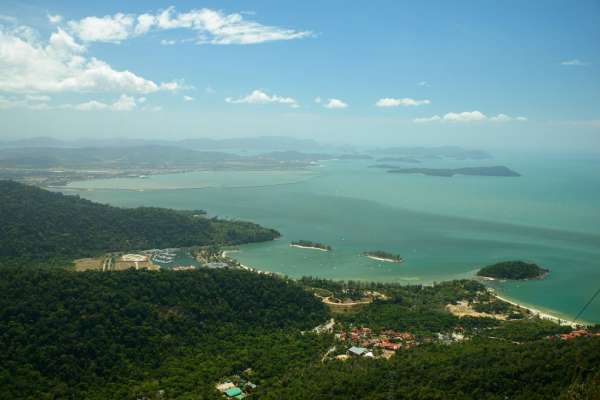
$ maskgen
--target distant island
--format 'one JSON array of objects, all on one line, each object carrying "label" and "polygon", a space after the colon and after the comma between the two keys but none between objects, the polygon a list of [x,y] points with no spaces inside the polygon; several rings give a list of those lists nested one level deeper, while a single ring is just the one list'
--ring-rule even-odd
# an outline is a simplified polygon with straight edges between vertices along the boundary
[{"label": "distant island", "polygon": [[498,279],[522,280],[529,279],[539,279],[545,277],[549,271],[549,270],[542,268],[535,264],[522,261],[507,261],[503,262],[500,262],[483,268],[478,271],[477,275],[485,278]]},{"label": "distant island", "polygon": [[398,263],[400,263],[404,260],[398,255],[397,255],[387,252],[379,250],[377,251],[368,251],[363,253],[365,256],[374,260],[389,262]]},{"label": "distant island", "polygon": [[505,166],[491,166],[489,167],[475,167],[453,168],[446,169],[440,168],[401,168],[388,170],[389,173],[416,174],[421,174],[430,176],[447,177],[452,177],[455,175],[482,176],[513,177],[519,177],[521,175]]},{"label": "distant island", "polygon": [[330,251],[332,250],[331,246],[316,242],[309,241],[305,240],[300,240],[296,241],[292,241],[290,244],[291,247],[304,248],[309,249],[313,249],[323,251]]},{"label": "distant island", "polygon": [[475,149],[466,149],[456,146],[442,146],[438,147],[392,147],[377,150],[377,153],[386,157],[402,157],[420,159],[443,159],[466,160],[475,160],[490,159],[491,155],[484,151]]},{"label": "distant island", "polygon": [[398,169],[398,165],[392,164],[382,163],[384,164],[379,163],[378,164],[374,164],[369,166],[369,168],[377,168],[382,169],[393,170]]},{"label": "distant island", "polygon": [[409,157],[385,157],[377,159],[378,162],[393,162],[412,163],[418,163],[422,162],[417,159]]},{"label": "distant island", "polygon": [[365,160],[372,159],[373,157],[369,155],[365,154],[343,154],[337,157],[341,160]]}]

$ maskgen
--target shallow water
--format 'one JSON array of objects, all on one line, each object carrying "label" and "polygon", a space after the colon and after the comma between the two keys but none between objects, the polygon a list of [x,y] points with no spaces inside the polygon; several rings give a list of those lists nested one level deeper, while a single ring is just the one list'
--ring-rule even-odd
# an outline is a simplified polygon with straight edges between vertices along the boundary
[{"label": "shallow water", "polygon": [[[340,279],[425,283],[472,276],[479,267],[501,260],[521,259],[533,261],[551,270],[548,278],[539,281],[492,283],[503,295],[564,317],[573,317],[600,285],[600,173],[600,162],[596,160],[549,159],[532,161],[528,158],[506,157],[499,161],[439,161],[424,163],[426,167],[493,165],[506,165],[524,175],[518,178],[484,177],[464,177],[444,178],[415,175],[388,174],[383,170],[369,167],[374,161],[328,161],[308,172],[253,172],[197,173],[79,183],[74,186],[88,188],[79,194],[92,200],[123,206],[149,205],[185,209],[205,209],[212,215],[249,220],[278,229],[284,236],[277,241],[243,246],[234,256],[246,265],[295,277],[311,275]],[[404,263],[396,264],[374,261],[359,254],[368,250],[384,250],[402,255]],[[317,241],[333,246],[332,253],[289,247],[289,242],[298,239]],[[600,300],[596,300],[580,318],[600,323]],[[119,190],[127,187],[138,191]]]}]

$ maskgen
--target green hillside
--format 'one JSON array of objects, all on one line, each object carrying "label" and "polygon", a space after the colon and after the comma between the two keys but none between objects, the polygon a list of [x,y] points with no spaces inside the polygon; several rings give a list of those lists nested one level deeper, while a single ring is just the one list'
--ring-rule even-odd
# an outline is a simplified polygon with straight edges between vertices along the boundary
[{"label": "green hillside", "polygon": [[68,196],[9,181],[0,181],[0,264],[57,263],[76,258],[96,255],[103,252],[110,251],[220,244],[237,244],[270,240],[279,236],[278,232],[248,222],[228,221],[205,217],[204,211],[179,211],[156,208],[123,209],[95,203],[73,196]]}]

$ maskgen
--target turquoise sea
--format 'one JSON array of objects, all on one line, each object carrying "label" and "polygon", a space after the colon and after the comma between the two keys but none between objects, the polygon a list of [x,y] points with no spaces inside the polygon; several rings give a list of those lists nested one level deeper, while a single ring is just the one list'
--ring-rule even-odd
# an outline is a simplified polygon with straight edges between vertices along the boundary
[{"label": "turquoise sea", "polygon": [[[305,171],[228,172],[202,172],[135,178],[74,182],[69,189],[88,199],[120,206],[157,206],[184,209],[206,209],[211,215],[253,221],[279,230],[284,237],[273,242],[243,246],[235,256],[242,263],[259,269],[278,272],[294,277],[309,275],[338,279],[425,283],[472,276],[480,267],[497,261],[519,259],[533,261],[551,270],[547,279],[522,282],[491,282],[504,297],[571,319],[600,286],[600,159],[594,158],[521,156],[505,155],[492,160],[470,161],[433,160],[422,163],[423,167],[455,167],[485,165],[505,165],[521,173],[520,178],[484,177],[461,177],[446,178],[415,175],[388,174],[383,169],[369,168],[375,161],[341,160],[326,161]],[[362,257],[360,253],[368,250],[384,250],[402,255],[405,261],[401,264],[381,263]],[[298,238],[330,244],[335,250],[328,252],[290,248],[289,242]],[[600,297],[580,316],[584,321],[600,322]]]}]

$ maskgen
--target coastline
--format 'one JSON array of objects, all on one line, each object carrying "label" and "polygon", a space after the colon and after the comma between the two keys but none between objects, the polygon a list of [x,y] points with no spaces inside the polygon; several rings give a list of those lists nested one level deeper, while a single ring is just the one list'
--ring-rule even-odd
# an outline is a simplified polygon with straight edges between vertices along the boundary
[{"label": "coastline", "polygon": [[575,328],[579,326],[585,326],[590,324],[584,320],[579,323],[569,319],[558,317],[547,312],[545,312],[531,306],[522,304],[499,295],[492,289],[488,289],[494,297],[500,300],[510,304],[527,310],[532,314],[542,319],[549,320],[558,324]]},{"label": "coastline", "polygon": [[329,250],[317,247],[308,246],[304,246],[295,244],[291,244],[288,246],[293,247],[305,249],[309,249],[322,251],[327,252],[331,250]]},{"label": "coastline", "polygon": [[[256,268],[248,266],[238,262],[239,263],[239,267],[247,271],[260,274],[271,275],[277,275],[282,276],[284,275],[276,272],[266,271],[260,270]],[[222,256],[223,258],[228,257],[228,253],[232,253],[239,252],[239,250],[223,250],[222,252]]]},{"label": "coastline", "polygon": [[403,260],[398,260],[383,258],[365,254],[366,257],[371,259],[373,260],[386,262],[391,263],[396,263],[398,264],[403,262]]}]

